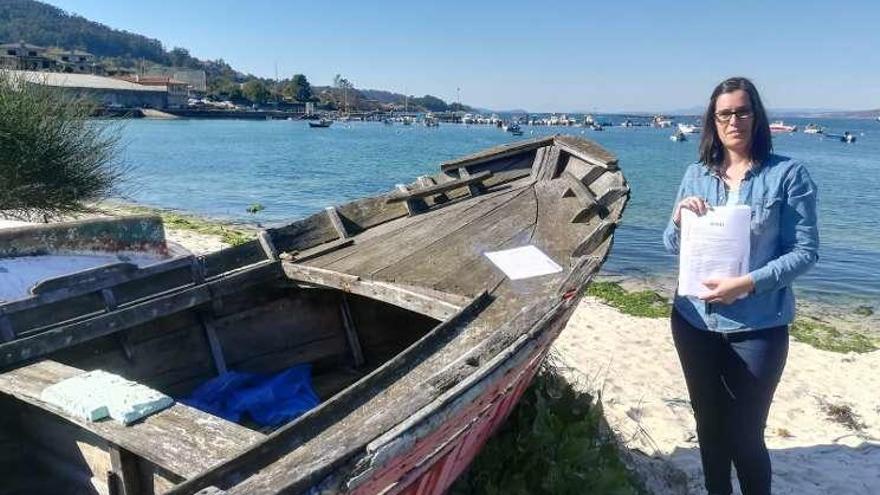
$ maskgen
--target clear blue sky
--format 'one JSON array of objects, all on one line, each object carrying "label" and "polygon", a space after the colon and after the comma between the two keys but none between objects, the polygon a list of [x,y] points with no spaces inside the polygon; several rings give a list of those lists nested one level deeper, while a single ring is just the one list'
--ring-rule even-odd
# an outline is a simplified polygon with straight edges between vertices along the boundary
[{"label": "clear blue sky", "polygon": [[880,107],[880,3],[875,0],[675,1],[509,1],[432,2],[366,1],[174,0],[49,0],[50,4],[110,26],[159,39],[168,49],[179,45],[202,59],[222,58],[239,70],[265,77],[285,76],[303,72],[313,84],[328,84],[338,72],[361,88],[386,89],[418,95],[432,94],[453,102],[459,87],[463,103],[494,109],[526,109],[532,111],[597,110],[601,111],[670,110],[703,105],[715,83],[730,75],[744,75],[756,81],[769,108],[871,109]]}]

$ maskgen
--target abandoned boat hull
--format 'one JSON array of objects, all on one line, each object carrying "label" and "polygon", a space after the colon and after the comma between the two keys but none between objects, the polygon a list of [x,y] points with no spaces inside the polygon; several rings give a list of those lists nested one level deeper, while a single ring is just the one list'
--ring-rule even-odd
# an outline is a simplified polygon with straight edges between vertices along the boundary
[{"label": "abandoned boat hull", "polygon": [[[186,257],[123,275],[98,271],[74,279],[72,286],[0,306],[5,330],[0,356],[0,405],[19,412],[0,428],[0,444],[33,443],[36,453],[17,462],[38,465],[59,475],[62,464],[69,483],[97,487],[95,492],[252,494],[324,492],[377,493],[442,493],[462,471],[514,406],[609,251],[629,190],[613,156],[594,144],[577,138],[557,136],[511,144],[442,164],[440,172],[381,196],[355,201],[262,234],[258,240],[201,257]],[[229,370],[271,372],[301,363],[312,364],[321,404],[278,429],[265,431],[225,421],[180,403],[129,427],[79,421],[40,400],[40,389],[82,370],[102,368],[180,398],[201,382]],[[487,260],[485,252],[533,245],[560,266],[558,273],[513,280]],[[68,425],[51,443],[40,439],[41,423]],[[86,457],[80,445],[92,445]]]}]

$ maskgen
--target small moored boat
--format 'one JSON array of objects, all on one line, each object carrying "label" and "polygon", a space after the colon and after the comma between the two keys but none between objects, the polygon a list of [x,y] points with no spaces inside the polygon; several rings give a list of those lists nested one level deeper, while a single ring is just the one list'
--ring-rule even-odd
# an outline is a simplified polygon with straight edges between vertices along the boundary
[{"label": "small moored boat", "polygon": [[821,134],[824,132],[823,128],[818,125],[813,123],[808,123],[805,127],[803,131],[806,134]]},{"label": "small moored boat", "polygon": [[692,124],[688,124],[678,123],[677,126],[678,131],[684,134],[695,134],[700,132],[700,128],[696,125]]},{"label": "small moored boat", "polygon": [[797,125],[787,125],[782,121],[774,121],[769,125],[771,133],[792,133],[797,131]]},{"label": "small moored boat", "polygon": [[[0,304],[0,427],[5,491],[32,494],[81,493],[258,495],[284,493],[444,493],[514,407],[608,253],[630,191],[614,156],[594,143],[566,135],[516,142],[441,164],[439,172],[381,195],[330,207],[302,220],[261,232],[257,240],[202,256],[181,255],[144,267],[97,267],[57,278],[22,297]],[[255,426],[256,413],[231,421],[181,399],[217,379],[244,372],[269,377],[305,365],[317,405],[276,427]],[[45,390],[98,369],[178,399],[173,405],[126,426],[114,420],[89,421],[45,399]]]},{"label": "small moored boat", "polygon": [[331,126],[332,122],[331,120],[323,118],[316,122],[314,121],[309,121],[309,127],[314,128],[327,128]]}]

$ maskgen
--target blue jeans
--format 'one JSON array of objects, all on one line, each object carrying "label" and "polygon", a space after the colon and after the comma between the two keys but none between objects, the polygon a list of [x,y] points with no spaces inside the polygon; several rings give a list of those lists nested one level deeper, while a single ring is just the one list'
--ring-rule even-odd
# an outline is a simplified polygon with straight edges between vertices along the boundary
[{"label": "blue jeans", "polygon": [[764,431],[771,401],[785,365],[788,349],[788,326],[783,326],[751,331],[728,333],[711,332],[693,327],[673,309],[671,324],[673,337],[683,370],[695,417],[706,488],[711,495],[728,495],[732,492],[731,477],[731,461],[736,468],[743,495],[762,495],[771,493],[771,469],[769,456],[764,440]]}]

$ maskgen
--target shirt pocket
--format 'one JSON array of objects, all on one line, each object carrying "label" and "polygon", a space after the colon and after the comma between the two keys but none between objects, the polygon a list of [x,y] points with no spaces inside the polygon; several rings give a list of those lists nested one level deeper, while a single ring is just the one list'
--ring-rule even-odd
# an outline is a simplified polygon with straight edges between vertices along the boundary
[{"label": "shirt pocket", "polygon": [[754,235],[763,235],[770,233],[778,232],[780,223],[782,204],[782,198],[775,196],[765,198],[754,203],[752,207],[751,230]]}]

